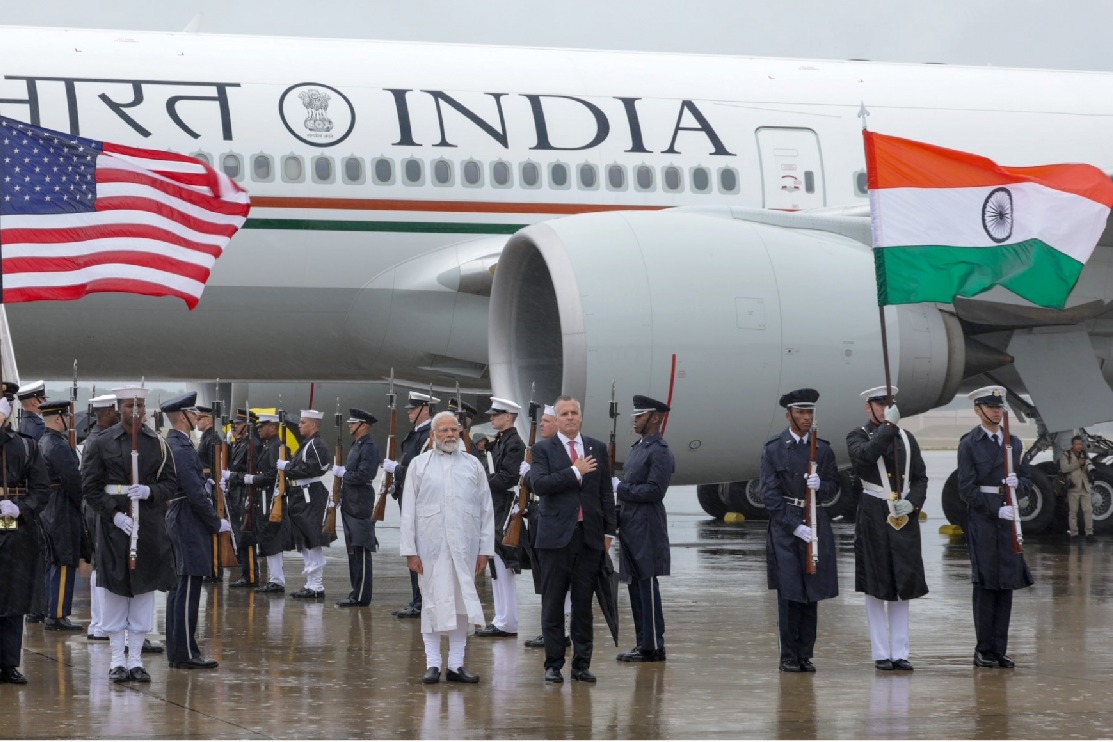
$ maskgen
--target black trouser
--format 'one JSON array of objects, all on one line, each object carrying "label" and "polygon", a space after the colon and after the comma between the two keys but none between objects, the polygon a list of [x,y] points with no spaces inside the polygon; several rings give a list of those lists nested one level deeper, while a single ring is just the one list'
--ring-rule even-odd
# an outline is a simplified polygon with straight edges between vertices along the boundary
[{"label": "black trouser", "polygon": [[572,670],[587,669],[590,665],[593,650],[592,603],[595,585],[598,579],[604,551],[587,547],[584,543],[582,525],[577,525],[568,546],[557,549],[541,549],[542,589],[542,629],[546,652],[545,667],[561,668],[565,665],[564,608],[565,595],[571,590],[572,607],[570,633],[573,646]]},{"label": "black trouser", "polygon": [[780,644],[780,661],[799,661],[812,658],[816,639],[818,618],[818,602],[800,602],[785,600],[778,590],[778,601]]},{"label": "black trouser", "polygon": [[24,629],[24,619],[22,615],[0,617],[0,667],[18,667],[21,663],[22,638]]},{"label": "black trouser", "polygon": [[196,640],[196,630],[198,622],[199,604],[201,589],[201,576],[180,575],[175,586],[168,594],[166,604],[166,654],[169,662],[181,662],[201,656]]},{"label": "black trouser", "polygon": [[372,598],[372,551],[362,547],[347,547],[350,578],[352,590],[349,594],[349,598],[361,604],[369,604]]},{"label": "black trouser", "polygon": [[632,580],[629,585],[629,592],[638,648],[645,652],[664,649],[664,625],[663,608],[660,595],[658,579],[654,576],[643,580]]},{"label": "black trouser", "polygon": [[72,600],[77,570],[77,565],[70,566],[50,564],[46,578],[47,618],[60,619],[70,616],[72,608]]},{"label": "black trouser", "polygon": [[1008,634],[1011,615],[1013,590],[996,590],[973,586],[973,612],[977,644],[976,651],[995,657],[999,657],[1007,653]]}]

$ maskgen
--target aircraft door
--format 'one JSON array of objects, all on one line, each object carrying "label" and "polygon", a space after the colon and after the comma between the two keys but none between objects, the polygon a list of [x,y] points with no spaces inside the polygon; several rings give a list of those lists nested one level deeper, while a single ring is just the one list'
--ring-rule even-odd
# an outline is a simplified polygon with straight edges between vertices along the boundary
[{"label": "aircraft door", "polygon": [[763,205],[767,209],[800,210],[825,206],[825,188],[818,137],[813,130],[804,128],[778,127],[760,127],[756,131],[762,177]]}]

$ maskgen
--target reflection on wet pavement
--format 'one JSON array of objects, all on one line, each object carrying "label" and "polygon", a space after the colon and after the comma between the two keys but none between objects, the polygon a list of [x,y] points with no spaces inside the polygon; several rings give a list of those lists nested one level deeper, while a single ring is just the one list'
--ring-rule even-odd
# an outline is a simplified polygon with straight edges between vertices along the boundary
[{"label": "reflection on wet pavement", "polygon": [[[1029,539],[1025,552],[1038,584],[1016,594],[1010,643],[1016,671],[973,669],[973,633],[965,541],[940,535],[939,491],[953,464],[953,454],[928,452],[930,491],[924,535],[924,558],[930,594],[912,604],[912,661],[917,670],[907,674],[874,671],[861,597],[853,592],[852,524],[837,524],[841,596],[821,604],[815,675],[778,673],[775,597],[766,587],[764,522],[727,526],[704,515],[691,488],[679,488],[668,495],[674,574],[660,581],[666,609],[668,663],[639,665],[617,664],[613,655],[634,645],[627,595],[621,593],[622,637],[616,650],[597,614],[594,666],[600,683],[545,686],[542,650],[525,648],[521,641],[539,634],[539,601],[528,578],[519,580],[520,634],[516,639],[469,639],[467,667],[483,679],[478,686],[419,684],[425,660],[418,621],[394,619],[389,613],[408,602],[409,582],[397,550],[397,511],[378,530],[383,549],[375,558],[375,592],[371,607],[352,610],[332,606],[347,594],[347,562],[341,545],[327,549],[326,602],[310,603],[217,586],[205,588],[199,637],[205,653],[222,662],[218,671],[170,671],[163,656],[145,656],[152,684],[113,686],[108,680],[108,644],[27,627],[22,669],[32,682],[26,686],[0,685],[5,737],[214,738],[670,738],[898,738],[1113,737],[1106,680],[1113,671],[1113,652],[1105,628],[1113,623],[1113,540],[1077,545],[1054,539]],[[87,573],[79,582],[73,618],[88,621]],[[299,588],[300,559],[292,554],[286,566],[290,589]],[[479,586],[490,616],[490,588],[486,576]],[[164,626],[164,596],[160,596],[158,626]]]}]

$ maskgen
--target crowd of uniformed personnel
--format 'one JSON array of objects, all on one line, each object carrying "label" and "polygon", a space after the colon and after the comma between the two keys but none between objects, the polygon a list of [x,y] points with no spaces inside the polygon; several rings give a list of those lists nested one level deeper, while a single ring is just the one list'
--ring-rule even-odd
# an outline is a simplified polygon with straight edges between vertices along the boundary
[{"label": "crowd of uniformed personnel", "polygon": [[[394,459],[384,457],[371,435],[376,416],[353,407],[346,422],[352,442],[342,465],[319,434],[323,413],[303,409],[297,422],[301,444],[290,457],[280,415],[237,409],[226,434],[217,424],[220,408],[199,406],[193,392],[160,405],[170,427],[164,438],[147,424],[146,388],[124,387],[89,401],[90,426],[80,458],[72,432],[72,403],[47,401],[42,381],[22,388],[4,381],[0,392],[0,557],[0,683],[27,683],[19,669],[24,620],[51,631],[86,631],[89,641],[108,640],[112,651],[108,674],[112,682],[150,682],[142,654],[165,651],[145,638],[155,629],[155,591],[166,591],[166,656],[171,669],[215,669],[197,644],[198,605],[204,582],[220,582],[230,555],[238,575],[228,586],[276,596],[286,595],[283,553],[300,551],[306,583],[289,598],[324,600],[324,548],[337,537],[325,525],[338,508],[345,536],[351,591],[336,606],[355,609],[371,604],[376,492],[373,485],[380,467],[393,478],[394,499],[418,496],[409,468],[433,454],[477,456],[494,517],[494,544],[481,546],[480,555],[491,553],[494,619],[474,632],[478,638],[518,636],[516,573],[531,567],[542,611],[541,635],[524,644],[544,648],[544,681],[558,684],[570,645],[573,680],[592,683],[593,600],[618,535],[620,579],[628,585],[637,645],[616,657],[621,662],[665,662],[665,616],[658,579],[671,571],[665,498],[676,464],[662,433],[670,406],[642,394],[633,397],[633,428],[640,438],[626,455],[621,478],[611,472],[605,443],[583,435],[580,401],[564,396],[544,408],[538,440],[523,441],[517,429],[520,404],[493,396],[488,414],[497,435],[468,451],[450,444],[479,413],[457,398],[448,404],[459,424],[432,435],[437,397],[412,391],[406,407],[411,426]],[[879,671],[911,670],[907,602],[926,594],[918,515],[926,499],[927,475],[916,439],[900,427],[895,386],[863,391],[868,422],[846,436],[851,462],[863,486],[855,529],[855,590],[864,593],[874,663]],[[761,493],[770,517],[767,535],[768,587],[777,591],[781,672],[812,672],[820,601],[839,594],[833,534],[823,506],[838,490],[838,472],[829,444],[812,436],[818,391],[799,388],[780,397],[789,427],[766,443],[761,453]],[[1014,489],[1030,486],[1018,438],[1002,439],[1003,389],[989,386],[970,395],[980,423],[959,442],[959,494],[970,510],[967,532],[973,569],[974,665],[1012,668],[1007,646],[1012,591],[1033,583],[1017,543]],[[86,628],[70,621],[74,580],[80,558],[91,563],[91,621]],[[431,578],[421,579],[411,570],[412,600],[395,617],[422,618]],[[462,668],[463,644],[453,643],[448,681],[475,683],[480,678]],[[503,544],[515,516],[526,519],[525,535],[518,544]],[[533,493],[523,514],[515,490],[519,486]],[[432,663],[421,682],[438,682],[440,669]],[[333,497],[323,482],[328,473],[341,485]],[[16,400],[21,406],[18,430],[12,428]],[[232,555],[222,554],[221,539],[231,539]],[[1002,451],[1013,452],[1007,469]]]}]

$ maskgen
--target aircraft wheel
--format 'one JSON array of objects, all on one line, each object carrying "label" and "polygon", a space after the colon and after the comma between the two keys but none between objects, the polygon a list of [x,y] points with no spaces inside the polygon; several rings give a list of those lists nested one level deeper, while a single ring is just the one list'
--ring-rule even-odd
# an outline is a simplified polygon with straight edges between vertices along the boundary
[{"label": "aircraft wheel", "polygon": [[944,484],[942,493],[941,502],[944,515],[951,524],[966,528],[968,514],[966,505],[958,495],[958,474],[956,469],[949,475]]},{"label": "aircraft wheel", "polygon": [[849,470],[839,471],[839,490],[834,500],[826,505],[829,517],[833,519],[841,516],[844,522],[855,522],[858,503],[862,491],[860,480]]},{"label": "aircraft wheel", "polygon": [[730,483],[726,500],[729,510],[742,513],[749,520],[768,520],[769,514],[761,497],[760,480],[759,479]]},{"label": "aircraft wheel", "polygon": [[1029,472],[1032,483],[1032,488],[1029,492],[1018,491],[1018,505],[1024,533],[1034,535],[1046,531],[1052,524],[1055,517],[1056,501],[1052,481],[1040,467],[1032,467]]},{"label": "aircraft wheel", "polygon": [[697,486],[697,497],[701,506],[707,514],[717,519],[723,519],[728,511],[724,496],[729,483],[717,483],[715,484],[705,484]]},{"label": "aircraft wheel", "polygon": [[1097,464],[1093,473],[1092,499],[1093,507],[1093,520],[1095,533],[1113,531],[1113,468]]}]

